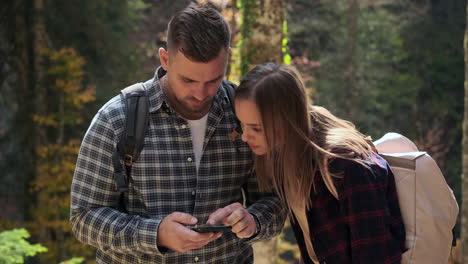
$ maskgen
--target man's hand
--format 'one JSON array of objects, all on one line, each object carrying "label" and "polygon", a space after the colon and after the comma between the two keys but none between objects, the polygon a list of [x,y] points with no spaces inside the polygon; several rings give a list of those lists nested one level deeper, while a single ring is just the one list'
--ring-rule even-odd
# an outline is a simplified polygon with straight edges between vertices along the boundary
[{"label": "man's hand", "polygon": [[256,233],[256,224],[254,219],[252,215],[239,203],[234,203],[222,208],[220,208],[210,215],[207,224],[214,225],[221,221],[225,225],[232,226],[232,232],[236,233],[237,237],[242,238],[248,238]]},{"label": "man's hand", "polygon": [[206,245],[212,241],[218,238],[223,234],[219,233],[198,233],[187,228],[184,224],[192,225],[196,223],[197,219],[191,215],[179,212],[174,212],[163,219],[159,226],[158,232],[157,245],[171,249],[181,253],[185,253],[190,250],[200,248]]}]

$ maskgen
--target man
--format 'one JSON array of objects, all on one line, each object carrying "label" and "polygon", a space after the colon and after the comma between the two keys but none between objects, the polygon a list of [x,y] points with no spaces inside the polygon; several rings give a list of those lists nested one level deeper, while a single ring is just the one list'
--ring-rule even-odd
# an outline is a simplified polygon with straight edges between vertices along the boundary
[{"label": "man", "polygon": [[[230,33],[227,23],[215,9],[208,5],[191,4],[173,17],[168,26],[167,50],[160,48],[159,53],[162,66],[157,69],[154,79],[147,81],[144,86],[149,96],[149,122],[142,151],[138,160],[133,164],[128,192],[125,196],[126,213],[116,210],[119,206],[119,195],[113,175],[112,156],[124,129],[124,111],[122,98],[115,97],[99,110],[83,140],[72,184],[71,197],[71,224],[76,237],[82,242],[97,247],[96,263],[253,263],[252,242],[273,237],[279,233],[284,223],[285,212],[276,196],[259,192],[252,166],[252,155],[247,145],[231,133],[236,127],[236,119],[231,102],[222,83],[227,64],[230,41]],[[218,233],[199,233],[192,230],[188,226],[205,223],[212,225],[221,223],[232,227],[232,232]],[[241,206],[244,190],[247,208]]]}]

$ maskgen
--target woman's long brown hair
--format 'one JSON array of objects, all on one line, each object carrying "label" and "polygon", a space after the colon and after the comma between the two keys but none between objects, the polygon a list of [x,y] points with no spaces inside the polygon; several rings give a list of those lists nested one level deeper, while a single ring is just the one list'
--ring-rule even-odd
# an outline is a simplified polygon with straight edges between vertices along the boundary
[{"label": "woman's long brown hair", "polygon": [[256,67],[243,78],[236,92],[236,99],[253,100],[257,106],[261,115],[262,125],[269,151],[265,155],[256,156],[255,165],[260,188],[265,191],[275,190],[285,205],[291,210],[291,205],[303,204],[309,209],[312,202],[309,198],[311,193],[314,189],[314,178],[319,172],[330,192],[339,200],[339,196],[332,178],[342,176],[329,170],[329,163],[336,158],[348,159],[367,166],[366,160],[370,160],[372,149],[368,139],[362,134],[356,130],[354,125],[333,115],[323,107],[313,106],[309,104],[304,85],[298,73],[293,68],[272,63],[267,63]]}]

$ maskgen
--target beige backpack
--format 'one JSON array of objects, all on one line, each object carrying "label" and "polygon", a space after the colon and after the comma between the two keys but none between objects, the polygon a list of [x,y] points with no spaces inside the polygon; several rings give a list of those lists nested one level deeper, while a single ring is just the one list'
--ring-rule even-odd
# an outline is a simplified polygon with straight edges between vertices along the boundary
[{"label": "beige backpack", "polygon": [[447,263],[450,255],[453,236],[452,230],[455,226],[459,210],[457,202],[441,171],[433,159],[425,152],[419,151],[414,143],[402,135],[395,133],[388,133],[373,143],[381,156],[386,159],[394,173],[399,201],[406,232],[406,246],[408,250],[403,255],[402,264],[432,264]]}]

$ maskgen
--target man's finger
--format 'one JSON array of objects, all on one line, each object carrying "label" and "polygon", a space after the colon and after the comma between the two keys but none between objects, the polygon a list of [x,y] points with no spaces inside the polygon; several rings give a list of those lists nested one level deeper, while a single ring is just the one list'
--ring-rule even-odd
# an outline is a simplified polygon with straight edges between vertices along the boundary
[{"label": "man's finger", "polygon": [[244,211],[245,209],[241,208],[243,209],[237,209],[230,214],[224,221],[226,225],[227,225],[233,226],[240,221],[245,217],[245,213]]},{"label": "man's finger", "polygon": [[200,233],[193,231],[192,232],[196,233],[189,239],[192,241],[197,242],[201,242],[208,241],[208,242],[214,239],[215,236],[216,238],[216,234],[212,232],[204,233]]},{"label": "man's finger", "polygon": [[219,238],[222,234],[220,233],[215,233],[211,239],[203,241],[195,242],[190,243],[185,245],[184,250],[186,252],[190,250],[202,248],[203,247],[215,240]]},{"label": "man's finger", "polygon": [[228,216],[232,213],[232,210],[227,207],[223,207],[225,208],[219,209],[210,215],[208,220],[206,223],[209,225],[214,225],[218,223],[219,222],[221,222]]},{"label": "man's finger", "polygon": [[239,232],[236,233],[237,237],[240,238],[249,238],[255,233],[255,229],[249,226],[247,226],[247,227]]},{"label": "man's finger", "polygon": [[219,209],[210,215],[210,216],[207,222],[206,223],[210,225],[214,225],[218,223],[219,222],[223,222],[223,220],[227,217],[234,211],[238,208],[241,207],[242,209],[242,205],[239,203],[233,203],[223,208]]},{"label": "man's finger", "polygon": [[200,248],[203,247],[208,244],[222,236],[222,234],[220,233],[212,233],[213,235],[211,238],[205,241],[203,241],[199,242],[196,248]]},{"label": "man's finger", "polygon": [[195,224],[198,220],[194,217],[189,214],[184,213],[180,212],[175,212],[167,216],[173,221],[176,222],[183,224]]}]

